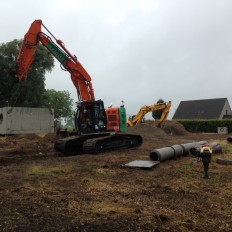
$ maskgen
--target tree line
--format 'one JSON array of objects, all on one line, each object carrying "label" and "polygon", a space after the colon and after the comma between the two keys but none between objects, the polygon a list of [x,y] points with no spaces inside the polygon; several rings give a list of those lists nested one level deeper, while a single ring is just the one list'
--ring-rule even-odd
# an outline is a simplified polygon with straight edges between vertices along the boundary
[{"label": "tree line", "polygon": [[51,72],[54,67],[54,57],[42,45],[38,45],[33,61],[27,73],[20,82],[15,74],[17,57],[18,56],[22,41],[16,39],[10,42],[0,44],[0,108],[7,106],[14,107],[18,107],[53,108],[55,113],[54,117],[55,121],[55,126],[59,126],[62,121],[69,122],[69,126],[73,126],[72,122],[73,114],[73,99],[71,99],[69,91],[66,90],[62,91],[57,91],[53,89],[45,89],[45,75],[47,72]]}]

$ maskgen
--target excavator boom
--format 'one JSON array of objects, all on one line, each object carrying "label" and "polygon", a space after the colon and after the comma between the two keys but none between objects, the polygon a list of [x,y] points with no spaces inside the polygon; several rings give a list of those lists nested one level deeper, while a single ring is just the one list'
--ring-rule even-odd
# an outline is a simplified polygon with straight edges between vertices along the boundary
[{"label": "excavator boom", "polygon": [[24,38],[19,54],[17,58],[16,69],[16,75],[20,81],[27,72],[33,60],[34,54],[35,52],[39,41],[38,40],[38,34],[41,30],[41,24],[42,22],[38,20],[36,20],[31,26],[26,34],[25,34]]},{"label": "excavator boom", "polygon": [[43,46],[47,48],[52,55],[58,60],[65,70],[69,71],[71,75],[72,82],[76,88],[79,101],[84,101],[95,100],[95,98],[90,76],[84,68],[78,60],[77,62],[76,56],[72,56],[68,50],[65,47],[61,40],[58,40],[52,35],[55,39],[58,45],[55,44],[50,37],[41,31],[42,24],[42,20],[35,20],[31,25],[28,31],[25,35],[22,44],[17,60],[17,65],[16,74],[19,80],[26,74],[33,60],[34,54],[40,41]]}]

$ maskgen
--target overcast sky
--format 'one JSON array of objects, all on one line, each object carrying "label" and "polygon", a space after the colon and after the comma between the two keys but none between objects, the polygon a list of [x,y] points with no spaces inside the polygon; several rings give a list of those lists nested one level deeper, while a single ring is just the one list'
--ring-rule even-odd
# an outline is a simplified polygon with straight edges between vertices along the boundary
[{"label": "overcast sky", "polygon": [[[1,32],[0,43],[5,43],[17,39],[21,39],[29,28],[31,23],[36,19],[41,19],[45,25],[56,37],[64,42],[69,51],[77,56],[79,60],[91,76],[96,98],[104,100],[106,108],[111,102],[115,106],[119,106],[124,99],[128,115],[132,115],[137,113],[142,105],[151,105],[161,98],[166,101],[172,101],[172,106],[169,116],[170,120],[181,101],[217,98],[227,98],[232,105],[232,97],[231,93],[232,81],[232,0],[226,0],[45,0],[36,1],[30,0],[9,0],[1,2],[0,13],[1,17],[0,24]],[[51,73],[46,74],[46,89],[68,90],[74,100],[77,100],[76,90],[71,81],[69,73],[62,71],[56,61],[56,66]]]}]

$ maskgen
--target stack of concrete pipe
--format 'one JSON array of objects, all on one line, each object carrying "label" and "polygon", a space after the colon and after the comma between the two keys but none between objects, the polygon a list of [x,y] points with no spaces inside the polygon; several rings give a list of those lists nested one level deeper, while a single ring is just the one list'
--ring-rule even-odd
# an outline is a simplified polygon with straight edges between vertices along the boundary
[{"label": "stack of concrete pipe", "polygon": [[[222,148],[220,144],[216,142],[211,142],[213,143],[209,143],[208,146],[212,149],[212,153],[214,154],[223,152],[222,151]],[[189,153],[195,156],[197,156],[201,147],[202,146],[198,146],[191,148],[189,152],[191,152]]]},{"label": "stack of concrete pipe", "polygon": [[156,161],[160,161],[160,162],[171,159],[176,159],[177,157],[184,156],[189,154],[191,148],[198,147],[204,144],[209,144],[205,141],[200,141],[196,142],[183,144],[178,144],[168,147],[161,148],[157,149],[154,149],[150,154],[150,159]]}]

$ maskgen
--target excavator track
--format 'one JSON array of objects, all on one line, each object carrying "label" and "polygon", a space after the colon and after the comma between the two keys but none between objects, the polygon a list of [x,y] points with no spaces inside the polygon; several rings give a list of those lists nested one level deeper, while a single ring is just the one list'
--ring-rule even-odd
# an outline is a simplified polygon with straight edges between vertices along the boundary
[{"label": "excavator track", "polygon": [[65,138],[57,140],[55,144],[55,150],[62,153],[66,155],[89,154],[96,154],[109,151],[119,150],[126,149],[135,148],[141,145],[143,141],[142,136],[138,135],[130,134],[122,134],[118,133],[111,135],[113,134],[107,133],[103,133],[99,134],[92,134],[77,136],[72,136]]},{"label": "excavator track", "polygon": [[140,135],[124,134],[116,134],[114,135],[101,137],[99,138],[95,138],[86,140],[83,144],[83,153],[96,154],[103,152],[110,151],[126,149],[133,148],[140,146],[142,143],[142,138]]}]

